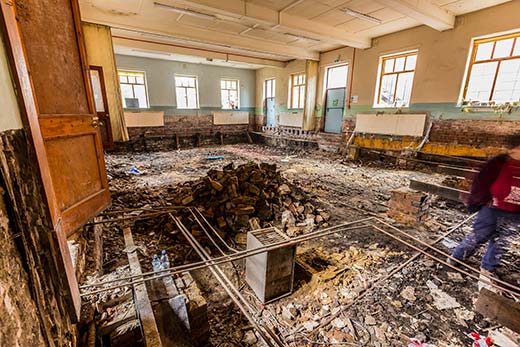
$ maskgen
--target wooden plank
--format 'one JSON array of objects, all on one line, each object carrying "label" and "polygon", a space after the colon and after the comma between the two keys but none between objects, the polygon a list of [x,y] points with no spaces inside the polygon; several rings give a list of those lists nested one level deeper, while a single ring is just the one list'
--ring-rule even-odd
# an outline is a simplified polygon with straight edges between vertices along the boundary
[{"label": "wooden plank", "polygon": [[446,199],[455,201],[464,202],[467,198],[469,196],[469,192],[449,187],[434,184],[415,180],[411,179],[409,186],[412,189],[421,191],[437,195]]},{"label": "wooden plank", "polygon": [[[143,283],[134,285],[135,301],[136,309],[140,320],[146,347],[162,347],[162,343],[153,311],[152,307],[145,284]],[[127,253],[127,254],[132,275],[138,275],[142,274],[140,263],[136,251],[132,251]],[[127,227],[123,230],[126,249],[135,249],[131,229]],[[140,279],[139,276],[136,280]]]},{"label": "wooden plank", "polygon": [[471,179],[473,179],[478,173],[478,171],[473,169],[468,169],[450,166],[443,165],[439,165],[437,168],[437,172],[444,174]]},{"label": "wooden plank", "polygon": [[480,291],[478,299],[475,305],[477,311],[485,317],[494,320],[517,333],[520,333],[520,304],[512,300],[484,288]]}]

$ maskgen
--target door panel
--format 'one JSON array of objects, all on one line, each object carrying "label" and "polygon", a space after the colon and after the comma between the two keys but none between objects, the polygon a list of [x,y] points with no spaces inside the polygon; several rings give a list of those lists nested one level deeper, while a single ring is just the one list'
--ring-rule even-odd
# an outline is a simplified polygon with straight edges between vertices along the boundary
[{"label": "door panel", "polygon": [[62,228],[66,235],[70,235],[92,217],[110,204],[107,179],[105,169],[101,136],[92,93],[89,68],[86,63],[86,56],[81,29],[77,0],[25,0],[22,6],[17,6],[18,29],[24,46],[26,59],[38,110],[38,123],[43,141],[59,216],[55,216],[55,222],[61,217]]},{"label": "door panel", "polygon": [[325,127],[324,130],[325,132],[336,133],[341,133],[342,127],[342,123],[345,99],[346,88],[337,88],[333,89],[327,89],[326,100]]},{"label": "door panel", "polygon": [[266,101],[266,125],[272,127],[273,127],[277,126],[276,122],[275,111],[275,98],[267,98]]}]

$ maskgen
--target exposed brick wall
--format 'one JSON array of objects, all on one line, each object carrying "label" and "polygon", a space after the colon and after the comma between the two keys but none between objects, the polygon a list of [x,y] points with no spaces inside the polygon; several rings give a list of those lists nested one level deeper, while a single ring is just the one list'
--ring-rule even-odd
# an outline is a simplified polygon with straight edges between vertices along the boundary
[{"label": "exposed brick wall", "polygon": [[[62,262],[56,257],[61,257],[57,236],[52,224],[34,149],[28,139],[24,130],[11,130],[0,133],[0,180],[6,188],[7,193],[5,197],[6,203],[9,213],[10,224],[20,240],[19,249],[29,283],[24,289],[23,282],[13,284],[22,292],[28,289],[37,308],[37,317],[31,316],[30,306],[28,301],[27,312],[29,318],[20,322],[24,324],[24,334],[30,334],[35,324],[40,327],[45,343],[21,344],[19,346],[76,346],[76,338],[77,334],[76,325],[72,323],[75,315],[71,302],[71,295]],[[1,346],[17,346],[17,344],[0,343]],[[0,311],[3,326],[4,313]]]},{"label": "exposed brick wall", "polygon": [[46,346],[41,332],[38,315],[36,311],[36,305],[29,290],[30,286],[27,275],[23,267],[21,256],[15,244],[14,232],[10,226],[4,199],[4,192],[0,187],[0,248],[2,251],[0,253],[0,313],[2,322],[0,325],[0,346]]},{"label": "exposed brick wall", "polygon": [[164,115],[165,125],[161,127],[132,127],[128,129],[130,140],[128,143],[122,143],[116,144],[115,150],[154,151],[166,151],[174,149],[223,143],[227,144],[236,143],[243,143],[248,141],[247,133],[248,129],[252,129],[252,124],[254,124],[254,116],[250,114],[250,123],[241,125],[214,125],[212,113],[207,115]]},{"label": "exposed brick wall", "polygon": [[468,145],[475,147],[506,147],[507,135],[520,134],[520,121],[481,120],[435,120],[429,138],[430,142],[459,144]]}]

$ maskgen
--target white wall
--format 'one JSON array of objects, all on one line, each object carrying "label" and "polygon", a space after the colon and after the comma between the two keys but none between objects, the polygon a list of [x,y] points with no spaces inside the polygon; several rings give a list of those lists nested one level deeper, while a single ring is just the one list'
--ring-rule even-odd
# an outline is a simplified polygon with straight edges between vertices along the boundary
[{"label": "white wall", "polygon": [[208,107],[221,107],[220,90],[220,80],[223,78],[231,78],[240,80],[240,107],[254,107],[255,101],[255,84],[256,74],[255,70],[240,69],[189,63],[121,55],[116,55],[116,63],[118,69],[132,69],[144,71],[146,72],[149,100],[151,106],[176,106],[174,83],[174,75],[178,74],[197,75],[199,87],[199,104],[201,108]]},{"label": "white wall", "polygon": [[8,65],[8,60],[2,36],[0,34],[0,103],[1,107],[0,124],[0,131],[15,129],[22,129],[22,124],[20,114],[14,89]]}]

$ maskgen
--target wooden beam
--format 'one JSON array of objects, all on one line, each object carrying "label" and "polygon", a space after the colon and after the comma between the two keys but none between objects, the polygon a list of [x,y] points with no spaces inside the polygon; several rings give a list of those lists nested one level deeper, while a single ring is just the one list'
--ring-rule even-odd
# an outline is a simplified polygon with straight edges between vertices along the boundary
[{"label": "wooden beam", "polygon": [[392,9],[418,21],[419,22],[439,31],[443,31],[453,29],[455,24],[455,16],[442,8],[436,5],[429,0],[376,0],[380,3]]},{"label": "wooden beam", "polygon": [[520,333],[520,303],[518,303],[501,295],[495,293],[483,287],[480,292],[475,307],[476,311],[485,317],[493,320],[518,333]]},{"label": "wooden beam", "polygon": [[293,15],[286,12],[279,11],[251,2],[239,0],[204,1],[182,0],[175,0],[167,2],[177,7],[197,10],[217,15],[219,19],[231,21],[240,22],[245,19],[249,20],[261,25],[270,26],[275,30],[279,32],[289,32],[293,34],[300,35],[348,46],[359,48],[369,48],[371,45],[371,39],[367,37],[354,34],[318,21],[310,20],[304,17]]},{"label": "wooden beam", "polygon": [[[134,285],[135,301],[136,308],[141,324],[146,346],[149,347],[162,347],[162,343],[149,297],[145,283],[142,283]],[[126,249],[131,251],[127,251],[130,269],[132,275],[141,275],[142,273],[140,264],[130,228],[126,226],[123,230]],[[137,277],[136,280],[143,278],[141,277]]]},{"label": "wooden beam", "polygon": [[455,201],[464,202],[467,197],[469,196],[469,192],[449,187],[434,184],[415,180],[411,179],[409,186],[412,189],[421,191],[437,195],[444,198]]},{"label": "wooden beam", "polygon": [[469,179],[473,179],[478,173],[478,171],[473,169],[468,169],[450,166],[443,165],[439,165],[437,168],[437,172],[448,175],[467,178]]}]

